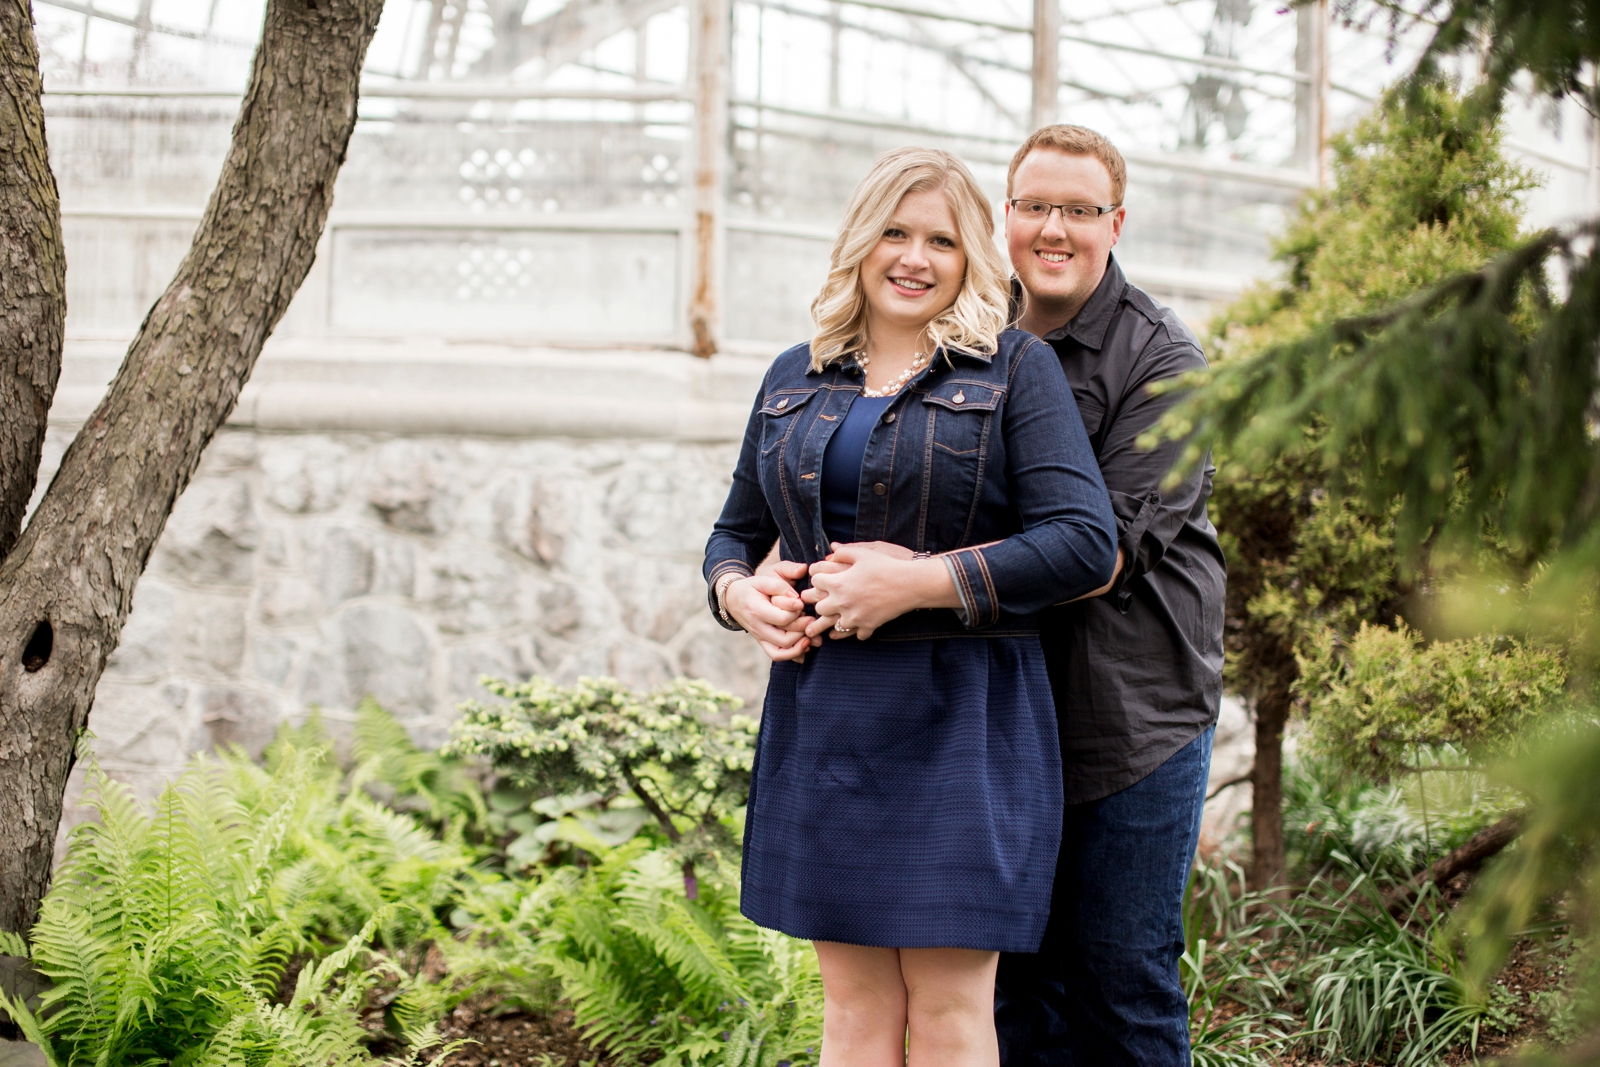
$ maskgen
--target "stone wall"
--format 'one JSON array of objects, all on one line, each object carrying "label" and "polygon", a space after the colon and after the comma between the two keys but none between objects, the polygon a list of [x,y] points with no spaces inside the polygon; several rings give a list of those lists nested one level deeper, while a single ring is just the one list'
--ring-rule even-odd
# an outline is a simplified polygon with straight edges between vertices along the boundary
[{"label": "stone wall", "polygon": [[[701,361],[680,353],[460,349],[433,343],[310,350],[274,341],[232,419],[211,444],[193,481],[179,499],[136,592],[132,616],[99,687],[90,722],[97,761],[109,774],[151,797],[196,754],[232,742],[258,753],[283,721],[299,722],[315,706],[336,733],[370,693],[426,745],[444,741],[459,702],[480,695],[479,677],[612,675],[643,689],[680,674],[705,678],[759,708],[768,666],[752,640],[719,627],[706,609],[700,566],[704,544],[727,490],[741,432],[766,359],[740,356]],[[69,345],[39,492],[120,360],[121,345]],[[1218,785],[1249,765],[1249,719],[1229,700],[1219,732],[1212,782]],[[1228,841],[1249,791],[1235,787],[1207,810],[1207,849]],[[69,788],[64,830],[83,818],[81,766]]]},{"label": "stone wall", "polygon": [[232,740],[258,751],[279,723],[315,706],[337,722],[370,693],[426,744],[443,741],[455,704],[477,694],[481,675],[523,679],[536,672],[566,682],[580,675],[613,675],[636,687],[654,686],[679,673],[702,677],[757,702],[764,684],[764,662],[752,641],[718,627],[707,613],[699,567],[706,535],[721,505],[735,453],[732,445],[401,438],[351,434],[275,434],[230,428],[215,439],[196,478],[179,501],[136,594],[134,611],[99,689],[91,724],[100,761],[123,779],[165,778],[191,754]]}]

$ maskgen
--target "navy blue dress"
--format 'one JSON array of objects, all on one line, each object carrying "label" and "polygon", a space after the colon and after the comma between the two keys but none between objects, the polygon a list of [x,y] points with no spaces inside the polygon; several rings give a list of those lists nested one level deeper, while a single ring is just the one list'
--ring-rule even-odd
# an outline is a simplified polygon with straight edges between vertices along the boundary
[{"label": "navy blue dress", "polygon": [[[767,691],[746,822],[741,911],[754,922],[800,938],[889,947],[955,947],[1016,952],[1037,951],[1048,915],[1059,838],[1062,786],[1055,716],[1043,656],[1037,636],[926,639],[886,642],[827,639],[801,663],[774,663]],[[871,430],[892,398],[856,398],[823,454],[821,494],[824,531],[832,541],[853,541],[863,456]]]}]

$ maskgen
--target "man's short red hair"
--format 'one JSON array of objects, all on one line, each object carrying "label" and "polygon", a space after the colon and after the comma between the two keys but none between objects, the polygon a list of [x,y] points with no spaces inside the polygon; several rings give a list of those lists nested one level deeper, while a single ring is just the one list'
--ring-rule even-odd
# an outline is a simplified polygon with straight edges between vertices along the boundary
[{"label": "man's short red hair", "polygon": [[1029,136],[1015,154],[1010,164],[1007,177],[1007,198],[1011,197],[1015,173],[1029,153],[1038,148],[1054,149],[1068,154],[1089,156],[1098,160],[1106,167],[1111,179],[1113,205],[1121,206],[1126,186],[1126,163],[1117,148],[1103,135],[1081,126],[1062,124],[1055,124],[1042,127]]}]

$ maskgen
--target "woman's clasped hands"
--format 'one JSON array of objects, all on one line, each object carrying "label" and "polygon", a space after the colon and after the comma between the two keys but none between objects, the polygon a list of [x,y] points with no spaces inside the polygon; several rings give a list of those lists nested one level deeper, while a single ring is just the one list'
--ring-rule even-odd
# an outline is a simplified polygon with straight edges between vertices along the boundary
[{"label": "woman's clasped hands", "polygon": [[[959,600],[942,559],[917,557],[903,546],[881,541],[832,545],[831,554],[810,566],[785,560],[763,565],[754,576],[732,582],[724,593],[728,614],[751,634],[773,661],[802,660],[809,649],[820,646],[823,636],[866,639],[887,622],[918,608],[958,606]],[[793,584],[810,575],[810,587],[797,593]],[[807,604],[815,608],[815,617],[805,614]]]},{"label": "woman's clasped hands", "polygon": [[754,638],[762,650],[774,661],[801,660],[812,645],[806,631],[811,618],[805,614],[805,605],[793,584],[806,576],[808,567],[801,562],[777,561],[762,564],[756,574],[730,582],[723,595],[723,604],[728,615]]}]

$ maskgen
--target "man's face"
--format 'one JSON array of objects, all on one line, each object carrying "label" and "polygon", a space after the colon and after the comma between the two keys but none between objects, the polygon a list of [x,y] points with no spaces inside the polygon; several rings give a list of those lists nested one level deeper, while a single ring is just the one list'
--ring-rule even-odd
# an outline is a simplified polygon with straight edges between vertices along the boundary
[{"label": "man's face", "polygon": [[[1043,223],[1012,208],[1007,202],[1006,229],[1009,257],[1030,299],[1044,307],[1059,308],[1074,316],[1095,290],[1103,276],[1110,250],[1118,242],[1125,212],[1120,206],[1110,213],[1079,221],[1068,221],[1060,211],[1052,211]],[[1036,148],[1026,156],[1014,175],[1011,198],[1052,204],[1105,206],[1113,204],[1111,178],[1104,164],[1092,156],[1069,154],[1053,148]]]}]

